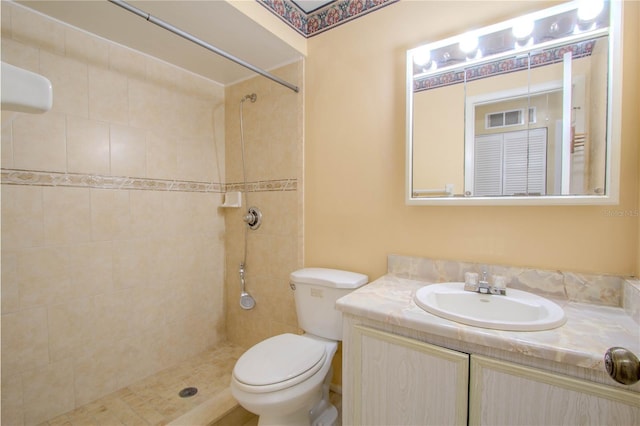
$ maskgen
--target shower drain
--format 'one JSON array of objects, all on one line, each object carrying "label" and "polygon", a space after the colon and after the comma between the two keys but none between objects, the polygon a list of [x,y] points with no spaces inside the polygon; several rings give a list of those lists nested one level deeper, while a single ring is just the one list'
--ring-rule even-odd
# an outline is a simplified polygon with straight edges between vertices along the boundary
[{"label": "shower drain", "polygon": [[179,396],[182,398],[186,398],[191,397],[197,394],[198,390],[196,387],[188,387],[183,389],[179,392]]}]

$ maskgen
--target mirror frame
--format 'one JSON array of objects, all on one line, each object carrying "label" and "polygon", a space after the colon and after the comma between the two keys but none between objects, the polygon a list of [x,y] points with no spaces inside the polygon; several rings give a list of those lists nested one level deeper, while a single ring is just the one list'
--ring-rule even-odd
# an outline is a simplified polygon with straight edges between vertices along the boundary
[{"label": "mirror frame", "polygon": [[[460,205],[472,206],[477,205],[608,205],[619,203],[620,170],[622,93],[622,67],[623,1],[611,0],[609,4],[610,11],[609,36],[609,48],[607,109],[607,129],[605,175],[605,195],[558,195],[489,197],[485,196],[471,197],[457,196],[415,197],[412,188],[413,168],[413,53],[426,45],[439,46],[457,43],[462,35],[431,43],[427,43],[407,51],[406,58],[406,160],[405,201],[407,205],[451,206]],[[479,29],[478,32],[515,22],[518,18]],[[527,15],[525,16],[537,16],[544,12],[556,10],[567,5],[561,5]]]}]

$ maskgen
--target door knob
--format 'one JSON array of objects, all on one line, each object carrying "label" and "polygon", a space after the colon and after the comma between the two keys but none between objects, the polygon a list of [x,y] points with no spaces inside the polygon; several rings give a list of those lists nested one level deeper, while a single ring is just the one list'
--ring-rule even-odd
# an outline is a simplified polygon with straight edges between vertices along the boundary
[{"label": "door knob", "polygon": [[630,385],[634,384],[640,380],[640,361],[635,354],[625,348],[619,347],[612,347],[607,350],[604,357],[605,367],[609,375],[618,382],[626,385]]}]

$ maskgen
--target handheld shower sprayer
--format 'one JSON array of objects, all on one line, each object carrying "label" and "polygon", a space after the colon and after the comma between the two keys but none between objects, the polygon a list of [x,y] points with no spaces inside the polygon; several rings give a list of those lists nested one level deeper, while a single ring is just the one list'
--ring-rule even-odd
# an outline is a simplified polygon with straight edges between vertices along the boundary
[{"label": "handheld shower sprayer", "polygon": [[255,307],[255,301],[251,295],[245,290],[245,267],[244,263],[240,263],[239,273],[241,286],[240,307],[241,305],[242,309],[249,310]]},{"label": "handheld shower sprayer", "polygon": [[[241,308],[247,310],[253,309],[256,303],[252,296],[246,291],[245,284],[245,271],[247,255],[247,229],[256,229],[260,226],[262,215],[260,211],[257,207],[250,207],[248,213],[242,218],[247,225],[244,229],[244,243],[243,258],[240,264],[239,273],[241,287],[240,304]],[[247,193],[248,189],[245,162],[245,147],[244,134],[243,111],[243,105],[246,100],[252,101],[250,103],[255,103],[257,99],[257,93],[252,93],[244,96],[240,102],[240,129],[241,143],[242,165],[244,188],[243,192],[244,196],[245,205],[249,205]]]}]

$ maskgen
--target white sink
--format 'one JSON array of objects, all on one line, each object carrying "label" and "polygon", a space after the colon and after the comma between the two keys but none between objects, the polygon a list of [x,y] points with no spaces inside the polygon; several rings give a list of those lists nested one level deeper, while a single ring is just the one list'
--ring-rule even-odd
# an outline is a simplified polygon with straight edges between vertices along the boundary
[{"label": "white sink", "polygon": [[490,295],[477,293],[464,290],[464,283],[458,282],[451,282],[428,285],[419,289],[414,298],[417,305],[426,311],[438,316],[461,323],[479,327],[502,330],[523,331],[535,331],[546,330],[558,327],[564,324],[566,320],[564,310],[557,304],[543,297],[527,292],[514,289],[507,289],[507,295]]}]

